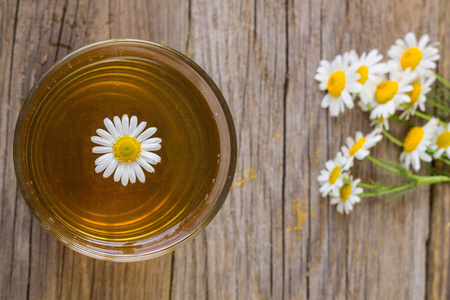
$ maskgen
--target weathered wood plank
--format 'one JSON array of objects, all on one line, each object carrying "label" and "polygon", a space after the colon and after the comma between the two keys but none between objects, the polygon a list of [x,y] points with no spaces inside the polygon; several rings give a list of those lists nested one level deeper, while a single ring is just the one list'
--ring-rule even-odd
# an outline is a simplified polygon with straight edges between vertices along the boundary
[{"label": "weathered wood plank", "polygon": [[[450,201],[450,185],[440,185],[432,188],[431,193],[430,237],[427,249],[428,250],[427,265],[427,299],[450,299]],[[439,1],[439,14],[438,18],[439,22],[437,27],[440,45],[441,54],[441,58],[437,71],[447,79],[450,78],[450,40],[448,30],[450,24],[450,20],[447,15],[450,4],[446,1]],[[445,166],[437,164],[438,167],[445,167]]]},{"label": "weathered wood plank", "polygon": [[[13,91],[13,77],[14,46],[17,30],[18,8],[15,1],[1,1],[0,20],[1,24],[0,29],[0,66],[2,73],[0,77],[0,191],[0,237],[3,242],[0,245],[0,267],[2,271],[0,274],[0,298],[8,298],[13,288],[12,275],[14,272],[14,267],[11,263],[15,258],[14,247],[16,243],[15,238],[15,231],[14,216],[16,212],[16,191],[9,187],[15,186],[13,166],[11,159],[12,135],[14,124],[14,103],[11,103],[11,95]],[[27,264],[18,267],[27,269]],[[15,287],[23,292],[23,287]],[[20,254],[26,257],[26,254]]]},{"label": "weathered wood plank", "polygon": [[257,1],[192,1],[191,8],[190,39],[188,54],[210,74],[220,87],[229,104],[234,117],[238,135],[239,153],[236,181],[230,196],[218,216],[201,236],[175,253],[174,299],[282,299],[282,233],[281,196],[283,165],[283,92],[286,68],[286,48],[285,5],[284,1],[261,2]]},{"label": "weathered wood plank", "polygon": [[[139,264],[116,264],[98,261],[80,255],[64,247],[55,239],[48,234],[32,216],[16,187],[15,177],[12,162],[12,141],[15,123],[21,103],[35,81],[56,61],[77,48],[96,41],[117,37],[137,38],[160,41],[175,48],[183,50],[187,40],[187,2],[183,1],[158,4],[156,8],[148,5],[147,1],[121,1],[108,6],[106,1],[31,1],[24,0],[10,3],[2,3],[2,33],[1,62],[5,73],[1,76],[2,92],[1,127],[2,137],[0,141],[0,162],[2,194],[1,198],[2,225],[0,229],[2,240],[7,242],[0,244],[1,262],[2,270],[0,280],[1,299],[77,299],[100,298],[115,299],[146,298],[150,295],[159,299],[168,299],[170,291],[171,263],[171,255]],[[142,24],[134,23],[135,19],[146,20],[151,19],[155,24],[145,21],[147,27],[143,28]],[[108,7],[122,8],[110,13]],[[113,27],[120,28],[120,31],[110,32]],[[127,24],[123,25],[119,24],[120,20],[126,20]],[[156,26],[158,21],[166,26]],[[172,27],[171,31],[167,30],[167,26]]]},{"label": "weathered wood plank", "polygon": [[[286,226],[285,277],[293,280],[285,284],[285,293],[289,298],[332,299],[404,299],[422,299],[425,295],[426,242],[428,231],[428,189],[421,189],[407,195],[391,206],[380,199],[366,200],[356,206],[351,216],[341,216],[319,195],[316,178],[325,161],[336,154],[347,136],[354,135],[357,130],[369,133],[368,116],[357,109],[338,118],[330,118],[319,106],[321,96],[313,77],[320,58],[331,59],[336,55],[354,48],[360,51],[377,48],[384,53],[395,40],[409,31],[430,34],[436,40],[436,3],[416,1],[373,3],[323,1],[321,5],[314,3],[309,6],[302,3],[290,2],[289,41],[289,83],[286,114],[287,134],[286,178],[290,179],[287,183],[285,193],[285,222]],[[362,167],[357,166],[353,171],[355,176],[367,179],[390,180],[392,176],[385,176],[382,170],[373,168],[368,162],[364,162]],[[398,151],[394,145],[383,142],[375,151],[375,155],[396,160]],[[404,130],[393,130],[399,135],[405,134]],[[295,225],[299,230],[288,232]],[[404,19],[405,15],[414,16]]]},{"label": "weathered wood plank", "polygon": [[[15,12],[9,14],[4,17],[15,16],[15,24],[11,47],[12,52],[10,69],[3,78],[9,78],[8,98],[1,104],[8,103],[2,110],[2,114],[6,114],[6,128],[5,135],[2,135],[2,141],[6,142],[4,150],[4,165],[0,168],[5,171],[3,179],[2,212],[2,240],[7,241],[0,246],[1,250],[10,252],[10,256],[2,258],[2,270],[10,270],[2,273],[9,285],[2,285],[3,299],[17,299],[29,297],[31,283],[31,268],[30,261],[31,257],[36,255],[36,249],[32,249],[31,214],[17,189],[15,176],[12,161],[12,144],[15,123],[20,109],[21,103],[36,79],[45,69],[47,58],[56,48],[48,44],[49,31],[51,27],[52,15],[47,13],[56,5],[47,1],[42,1],[38,3],[30,1],[18,1],[14,3],[7,3],[6,6],[15,8]],[[62,248],[55,240],[47,245],[49,250],[56,248]],[[10,228],[14,229],[9,234],[9,238],[3,235],[3,233]],[[2,47],[2,57],[6,49]],[[9,211],[8,207],[13,207],[14,211]],[[52,270],[53,265],[49,265],[48,269]],[[52,60],[47,67],[53,65]],[[44,269],[42,276],[47,273]],[[38,230],[43,231],[39,226]]]}]

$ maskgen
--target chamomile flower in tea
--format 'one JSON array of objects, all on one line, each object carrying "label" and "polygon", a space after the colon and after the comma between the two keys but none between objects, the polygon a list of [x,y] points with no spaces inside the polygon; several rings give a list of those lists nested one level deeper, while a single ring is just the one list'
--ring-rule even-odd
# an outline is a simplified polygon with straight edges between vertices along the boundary
[{"label": "chamomile flower in tea", "polygon": [[151,166],[157,164],[161,161],[161,157],[150,151],[156,151],[161,149],[161,138],[151,138],[157,130],[154,126],[142,132],[145,128],[147,122],[142,122],[137,126],[137,116],[132,116],[130,121],[126,113],[122,118],[114,117],[114,124],[110,119],[106,118],[104,123],[108,131],[101,129],[96,130],[99,135],[91,137],[92,142],[101,145],[93,148],[93,153],[104,154],[95,160],[96,167],[95,171],[99,173],[104,171],[103,177],[107,178],[114,173],[114,181],[121,181],[122,185],[126,186],[128,182],[135,183],[137,177],[141,183],[145,183],[145,177],[143,169],[150,173],[154,173],[155,169]]}]

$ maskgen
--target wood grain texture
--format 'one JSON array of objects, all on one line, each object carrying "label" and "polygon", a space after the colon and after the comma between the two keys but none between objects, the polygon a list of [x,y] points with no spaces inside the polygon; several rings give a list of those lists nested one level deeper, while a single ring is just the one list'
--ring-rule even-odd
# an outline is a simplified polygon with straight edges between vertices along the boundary
[{"label": "wood grain texture", "polygon": [[[2,0],[0,8],[0,216],[0,299],[424,299],[446,299],[450,296],[449,261],[450,229],[450,188],[446,186],[419,189],[390,204],[374,199],[362,201],[350,216],[342,216],[319,195],[316,178],[325,161],[333,156],[348,135],[354,135],[357,130],[370,131],[366,116],[356,109],[338,118],[332,118],[319,105],[322,96],[313,77],[321,58],[329,59],[352,48],[361,51],[376,48],[384,53],[395,40],[411,30],[418,34],[429,33],[432,39],[441,42],[442,60],[439,66],[440,72],[450,78],[450,41],[448,34],[447,2],[443,0],[411,0],[375,2],[358,1],[254,1],[246,0],[232,1],[180,0],[172,1],[112,0]],[[35,81],[57,61],[75,49],[96,41],[121,37],[146,39],[166,44],[190,56],[208,72],[222,90],[233,114],[238,135],[239,155],[235,183],[225,204],[213,222],[195,239],[173,253],[150,261],[137,263],[113,263],[93,260],[64,247],[44,230],[32,216],[17,188],[12,161],[12,144],[15,123],[23,100]],[[393,180],[390,176],[364,162],[354,168],[354,174],[366,179]],[[383,141],[375,151],[375,156],[395,159],[397,151],[393,145]],[[400,137],[406,130],[398,128],[392,132]]]},{"label": "wood grain texture", "polygon": [[[431,207],[430,222],[430,237],[427,247],[428,251],[427,262],[427,295],[429,299],[439,299],[441,300],[450,298],[450,207],[450,185],[432,186],[430,203]],[[450,78],[450,38],[447,32],[450,25],[450,20],[446,14],[446,10],[450,9],[450,3],[446,1],[440,1],[440,10],[438,15],[439,23],[437,28],[439,37],[441,54],[441,61],[438,67],[438,72],[447,78]],[[443,167],[441,164],[437,166]]]}]

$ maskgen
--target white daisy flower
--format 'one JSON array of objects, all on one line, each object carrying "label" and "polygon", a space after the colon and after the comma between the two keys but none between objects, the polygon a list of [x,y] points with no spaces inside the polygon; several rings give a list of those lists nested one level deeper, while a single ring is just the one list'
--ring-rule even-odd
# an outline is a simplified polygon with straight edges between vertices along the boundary
[{"label": "white daisy flower", "polygon": [[372,132],[365,136],[359,131],[356,133],[356,137],[355,141],[352,137],[348,137],[346,141],[348,146],[342,146],[341,150],[347,160],[343,170],[347,170],[353,166],[355,156],[359,160],[361,160],[368,156],[370,153],[369,149],[373,147],[382,139],[381,130],[380,128],[375,128]]},{"label": "white daisy flower", "polygon": [[376,87],[377,78],[382,75],[387,74],[387,67],[385,63],[380,63],[383,57],[376,49],[372,49],[367,55],[364,51],[359,58],[353,49],[350,53],[350,62],[358,66],[356,72],[361,75],[357,82],[361,83],[362,87],[359,95],[361,102],[363,108],[363,106],[367,107],[373,97],[373,94]]},{"label": "white daisy flower", "polygon": [[433,136],[435,135],[436,128],[438,124],[438,119],[432,118],[427,124],[422,127],[418,126],[411,128],[404,139],[403,144],[403,151],[400,156],[400,162],[404,164],[405,168],[409,170],[411,165],[415,171],[420,170],[420,160],[427,162],[432,162],[432,157],[426,153],[427,147],[431,145]]},{"label": "white daisy flower", "polygon": [[421,111],[425,111],[426,96],[431,90],[431,86],[434,82],[436,78],[434,75],[428,76],[416,74],[416,78],[411,83],[413,90],[407,93],[410,98],[410,102],[405,103],[410,107],[404,111],[400,116],[400,118],[409,119],[410,115],[414,115],[414,114],[418,107]]},{"label": "white daisy flower", "polygon": [[418,42],[414,33],[410,32],[405,35],[405,40],[397,39],[395,45],[391,46],[387,53],[396,65],[403,70],[410,68],[413,71],[420,73],[426,72],[428,70],[432,70],[436,68],[436,61],[440,58],[438,49],[435,47],[438,43],[427,45],[430,39],[428,35],[423,35]]},{"label": "white daisy flower", "polygon": [[333,205],[337,205],[337,211],[342,214],[345,212],[345,214],[349,214],[352,210],[354,204],[359,203],[361,199],[359,195],[363,193],[363,189],[357,185],[362,181],[358,179],[353,180],[352,176],[344,175],[348,182],[345,182],[341,188],[333,191],[330,197],[330,203]]},{"label": "white daisy flower", "polygon": [[127,186],[128,182],[135,183],[137,177],[141,183],[145,182],[145,175],[142,168],[148,172],[152,173],[156,171],[151,165],[155,165],[161,161],[161,157],[151,152],[161,149],[161,138],[151,138],[157,130],[155,127],[151,127],[144,131],[147,124],[146,122],[142,122],[137,126],[137,116],[132,116],[130,120],[126,114],[121,119],[115,115],[114,119],[114,123],[108,118],[104,119],[104,123],[107,130],[99,129],[96,131],[99,136],[92,136],[91,141],[101,146],[96,146],[92,148],[93,153],[104,154],[95,160],[95,172],[99,173],[104,171],[103,177],[107,178],[114,173],[114,181],[118,182],[120,180],[123,186]]},{"label": "white daisy flower", "polygon": [[390,75],[389,80],[382,78],[377,78],[375,91],[372,95],[372,98],[369,102],[373,109],[370,115],[370,119],[377,119],[381,117],[388,119],[390,115],[393,115],[400,104],[410,102],[410,98],[407,93],[412,91],[413,87],[409,84],[412,81],[413,77],[409,69],[402,73],[402,77],[395,76],[393,72]]},{"label": "white daisy flower", "polygon": [[433,156],[435,159],[439,159],[442,155],[444,152],[449,159],[450,157],[450,123],[448,123],[447,128],[441,125],[439,125],[436,129],[436,133],[434,139],[433,138],[434,142],[430,147],[432,149],[436,151]]},{"label": "white daisy flower", "polygon": [[320,192],[323,198],[325,197],[331,192],[335,189],[339,189],[343,185],[343,181],[342,177],[343,167],[345,163],[345,159],[340,151],[338,152],[335,158],[331,160],[328,160],[325,164],[325,169],[321,170],[318,177],[318,181],[320,185]]},{"label": "white daisy flower", "polygon": [[358,93],[361,89],[361,84],[357,81],[360,76],[357,72],[358,66],[356,65],[349,66],[349,54],[345,54],[344,56],[338,55],[331,63],[325,60],[322,60],[315,76],[315,78],[319,83],[319,89],[323,91],[327,90],[327,93],[322,100],[321,105],[324,108],[330,108],[330,116],[338,116],[340,112],[344,112],[344,106],[351,110],[354,106],[353,98],[350,93]]},{"label": "white daisy flower", "polygon": [[380,117],[380,118],[372,120],[372,123],[371,121],[370,126],[375,126],[375,128],[385,129],[385,130],[389,131],[390,128],[389,123],[389,119],[385,119],[382,117]]}]

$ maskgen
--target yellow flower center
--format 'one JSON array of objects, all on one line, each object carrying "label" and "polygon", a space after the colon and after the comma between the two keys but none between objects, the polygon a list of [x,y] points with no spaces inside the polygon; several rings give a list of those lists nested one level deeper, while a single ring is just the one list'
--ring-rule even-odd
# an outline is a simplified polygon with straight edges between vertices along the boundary
[{"label": "yellow flower center", "polygon": [[344,72],[340,70],[338,70],[331,74],[328,80],[327,85],[327,89],[330,94],[334,97],[339,97],[345,86],[346,80]]},{"label": "yellow flower center", "polygon": [[351,194],[352,190],[351,184],[347,183],[345,183],[341,189],[340,192],[340,197],[342,202],[344,202],[348,199]]},{"label": "yellow flower center", "polygon": [[408,68],[411,68],[411,70],[414,70],[422,59],[422,51],[417,48],[413,47],[415,48],[410,48],[405,51],[402,55],[400,61],[402,69],[405,70]]},{"label": "yellow flower center", "polygon": [[437,139],[436,143],[439,149],[446,148],[450,147],[450,131],[445,131],[439,135]]},{"label": "yellow flower center", "polygon": [[367,81],[368,77],[368,67],[363,65],[364,66],[359,67],[357,71],[356,71],[359,75],[360,73],[360,79],[357,81],[362,84],[363,84]]},{"label": "yellow flower center", "polygon": [[418,100],[421,92],[421,84],[419,83],[413,83],[412,86],[413,86],[413,90],[407,93],[410,96],[411,100],[408,104],[409,106],[413,106]]},{"label": "yellow flower center", "polygon": [[403,144],[404,150],[409,153],[415,150],[419,144],[422,140],[424,135],[424,129],[421,127],[416,126],[410,129],[405,138]]},{"label": "yellow flower center", "polygon": [[393,99],[393,98],[396,94],[398,89],[398,84],[397,82],[388,80],[382,83],[377,87],[375,96],[378,103],[383,104],[387,103],[388,102]]},{"label": "yellow flower center", "polygon": [[360,150],[366,142],[366,138],[364,137],[360,139],[352,146],[353,147],[349,150],[349,154],[350,156],[354,156],[356,153],[356,152]]},{"label": "yellow flower center", "polygon": [[339,177],[341,169],[340,166],[336,166],[332,171],[330,174],[329,178],[329,182],[330,184],[334,184]]},{"label": "yellow flower center", "polygon": [[122,162],[127,163],[133,162],[137,160],[141,152],[141,143],[137,141],[137,139],[128,135],[123,136],[117,139],[113,146],[113,151],[115,158]]}]

